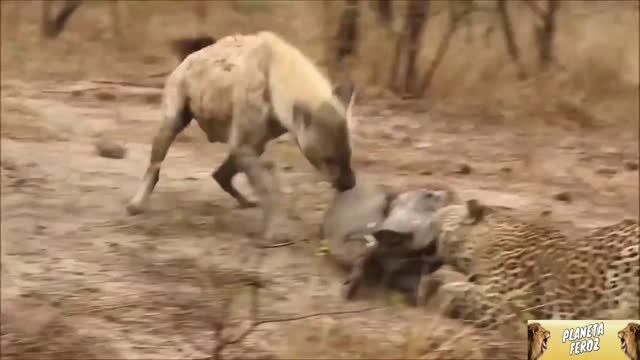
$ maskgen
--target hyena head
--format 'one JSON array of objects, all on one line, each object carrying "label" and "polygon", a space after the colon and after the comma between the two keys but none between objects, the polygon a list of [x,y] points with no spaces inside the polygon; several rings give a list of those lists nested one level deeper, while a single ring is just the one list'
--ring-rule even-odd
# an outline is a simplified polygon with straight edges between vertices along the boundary
[{"label": "hyena head", "polygon": [[350,115],[353,102],[354,89],[352,85],[337,87],[334,91],[334,95],[344,106],[347,111],[343,115],[333,102],[326,101],[314,109],[298,104],[293,106],[293,119],[296,129],[296,139],[301,151],[308,160],[333,186],[337,190],[342,192],[353,188],[356,183],[355,176],[351,166],[350,121]]}]

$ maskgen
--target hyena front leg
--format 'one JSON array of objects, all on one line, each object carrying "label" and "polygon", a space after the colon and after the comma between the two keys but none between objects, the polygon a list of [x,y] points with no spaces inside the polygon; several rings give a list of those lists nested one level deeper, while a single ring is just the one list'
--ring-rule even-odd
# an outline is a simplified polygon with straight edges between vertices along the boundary
[{"label": "hyena front leg", "polygon": [[158,181],[161,164],[165,158],[168,150],[178,134],[187,127],[192,119],[193,115],[184,100],[177,96],[172,99],[176,106],[173,107],[170,100],[164,110],[165,114],[162,124],[153,140],[149,163],[142,182],[133,198],[130,201],[126,208],[127,212],[131,215],[135,215],[141,213],[149,197]]},{"label": "hyena front leg", "polygon": [[240,171],[244,172],[256,193],[263,215],[263,234],[267,244],[292,241],[291,227],[282,202],[283,199],[277,179],[270,164],[260,159],[267,142],[272,138],[268,123],[269,115],[269,105],[265,102],[258,102],[254,100],[254,102],[245,101],[241,102],[242,106],[237,105],[234,113],[233,126],[229,144],[231,149],[230,154]]},{"label": "hyena front leg", "polygon": [[250,201],[235,188],[232,183],[233,177],[241,171],[233,155],[228,155],[221,165],[211,174],[213,178],[223,190],[232,196],[237,201],[240,208],[252,208],[257,206],[256,202]]}]

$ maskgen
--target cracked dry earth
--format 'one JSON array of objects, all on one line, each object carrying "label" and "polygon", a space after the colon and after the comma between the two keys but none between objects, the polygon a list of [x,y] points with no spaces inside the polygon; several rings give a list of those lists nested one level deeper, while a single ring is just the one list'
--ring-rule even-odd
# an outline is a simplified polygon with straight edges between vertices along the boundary
[{"label": "cracked dry earth", "polygon": [[[386,305],[390,302],[373,297],[348,303],[339,298],[342,275],[317,253],[319,224],[332,195],[285,136],[272,144],[266,156],[275,160],[291,212],[297,214],[306,240],[282,248],[258,249],[253,246],[260,227],[259,209],[236,209],[234,200],[220,189],[209,175],[226,154],[226,145],[208,143],[193,123],[175,142],[163,166],[159,182],[144,215],[127,216],[124,207],[137,188],[147,162],[151,139],[159,119],[159,89],[104,84],[93,90],[88,84],[51,82],[27,83],[3,79],[2,90],[2,340],[3,358],[124,358],[133,359],[208,358],[214,344],[215,290],[205,285],[208,272],[256,270],[268,283],[260,292],[260,318],[284,318],[320,312],[355,310]],[[360,125],[354,140],[354,164],[361,178],[402,187],[419,186],[433,181],[449,183],[463,198],[474,197],[491,204],[505,206],[541,221],[551,221],[575,234],[626,217],[638,217],[638,131],[602,130],[579,133],[552,127],[530,130],[492,124],[480,125],[474,114],[422,108],[415,104],[362,100],[355,111]],[[361,356],[392,357],[427,354],[425,337],[451,339],[452,332],[434,331],[435,313],[393,304],[382,309],[353,314],[321,316],[303,320],[262,324],[242,342],[224,349],[224,356],[285,357],[354,356],[354,347]],[[247,325],[249,294],[244,289],[236,296],[229,324],[235,334]],[[126,146],[128,155],[123,159],[102,158],[95,153],[94,144],[99,136]],[[464,356],[451,348],[432,357]],[[246,194],[247,184],[240,176],[236,180]]]}]

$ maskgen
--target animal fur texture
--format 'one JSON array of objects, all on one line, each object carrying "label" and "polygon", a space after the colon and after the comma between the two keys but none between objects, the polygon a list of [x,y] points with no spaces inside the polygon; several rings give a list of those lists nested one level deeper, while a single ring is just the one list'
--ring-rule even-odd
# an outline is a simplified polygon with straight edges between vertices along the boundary
[{"label": "animal fur texture", "polygon": [[453,202],[456,198],[455,194],[449,189],[438,184],[427,185],[423,188],[403,191],[382,185],[360,182],[355,188],[337,195],[325,214],[322,230],[323,237],[329,241],[329,256],[337,265],[350,272],[345,285],[345,296],[349,299],[353,298],[362,283],[381,280],[384,286],[403,291],[413,302],[423,266],[431,266],[423,261],[422,253],[429,250],[412,236],[419,228],[427,225],[432,215],[437,209]]},{"label": "animal fur texture", "polygon": [[351,167],[350,116],[354,90],[350,84],[335,87],[301,51],[272,32],[261,32],[256,34],[228,36],[186,57],[169,76],[165,85],[162,106],[162,121],[153,142],[149,164],[141,185],[127,206],[127,211],[132,215],[142,212],[158,180],[161,164],[176,137],[194,118],[210,142],[226,142],[229,146],[229,155],[212,174],[222,189],[235,198],[242,207],[255,206],[234,188],[231,181],[237,173],[244,172],[255,191],[263,213],[265,239],[269,242],[291,240],[288,221],[279,194],[279,186],[271,168],[260,159],[269,141],[287,132],[291,133],[302,153],[317,170],[340,192],[355,187],[355,176]]}]

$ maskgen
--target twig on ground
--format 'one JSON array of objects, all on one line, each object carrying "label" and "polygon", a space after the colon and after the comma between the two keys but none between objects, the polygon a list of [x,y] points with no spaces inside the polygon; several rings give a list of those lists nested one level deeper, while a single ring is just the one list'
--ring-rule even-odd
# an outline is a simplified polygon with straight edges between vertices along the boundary
[{"label": "twig on ground", "polygon": [[164,86],[161,84],[144,84],[126,81],[114,80],[88,80],[91,82],[101,84],[107,84],[125,86],[131,86],[147,88],[161,88]]},{"label": "twig on ground", "polygon": [[330,312],[321,312],[304,315],[297,316],[285,318],[266,319],[258,321],[255,325],[260,325],[268,323],[273,323],[294,321],[323,316],[343,315],[350,314],[354,314],[383,309],[387,307],[384,306],[377,307],[370,307],[361,309]]},{"label": "twig on ground", "polygon": [[71,94],[79,92],[91,91],[104,89],[104,87],[88,87],[84,88],[72,89],[67,90],[57,89],[48,89],[40,90],[44,93],[56,93],[67,94]]},{"label": "twig on ground", "polygon": [[163,71],[162,72],[149,74],[144,77],[148,78],[151,78],[164,77],[169,75],[172,71],[165,71],[167,70]]}]

